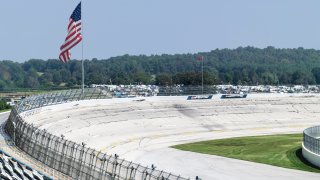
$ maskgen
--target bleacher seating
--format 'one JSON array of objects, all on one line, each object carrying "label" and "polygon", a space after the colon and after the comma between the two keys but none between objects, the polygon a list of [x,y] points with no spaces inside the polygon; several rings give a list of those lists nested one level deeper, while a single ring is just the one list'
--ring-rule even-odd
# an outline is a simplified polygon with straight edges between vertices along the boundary
[{"label": "bleacher seating", "polygon": [[41,174],[35,170],[24,164],[16,160],[15,158],[11,157],[7,154],[0,150],[0,179],[9,180],[52,180],[52,179],[46,176]]}]

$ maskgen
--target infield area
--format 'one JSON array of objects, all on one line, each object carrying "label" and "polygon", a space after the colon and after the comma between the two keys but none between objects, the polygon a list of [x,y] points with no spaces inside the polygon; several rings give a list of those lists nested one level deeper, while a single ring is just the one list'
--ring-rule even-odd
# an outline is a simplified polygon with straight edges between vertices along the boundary
[{"label": "infield area", "polygon": [[217,95],[211,100],[195,100],[187,101],[185,96],[175,97],[160,97],[90,100],[80,101],[45,107],[38,109],[36,114],[25,117],[25,120],[58,136],[63,134],[66,138],[79,143],[85,142],[88,146],[109,154],[118,154],[122,158],[145,165],[155,164],[156,168],[193,178],[198,175],[203,179],[307,179],[320,179],[320,174],[288,169],[267,165],[210,155],[201,154],[173,149],[169,146],[206,140],[259,135],[291,133],[301,133],[305,128],[319,124],[320,107],[320,95],[274,94],[256,94],[244,99],[220,99]]},{"label": "infield area", "polygon": [[301,145],[303,137],[302,134],[283,134],[279,135],[270,135],[258,136],[242,137],[222,139],[198,142],[187,144],[172,146],[175,148],[188,151],[203,153],[244,160],[288,168],[301,170],[313,172],[320,172],[320,168],[314,166],[303,158]]}]

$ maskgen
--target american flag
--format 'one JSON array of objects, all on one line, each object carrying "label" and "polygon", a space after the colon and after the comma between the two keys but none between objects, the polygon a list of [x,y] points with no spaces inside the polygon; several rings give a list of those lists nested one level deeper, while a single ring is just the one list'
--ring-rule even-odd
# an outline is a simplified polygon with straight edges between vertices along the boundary
[{"label": "american flag", "polygon": [[63,44],[60,48],[61,52],[60,51],[59,59],[63,62],[67,62],[71,57],[70,49],[71,49],[78,44],[82,40],[81,29],[81,2],[80,2],[75,9],[70,17],[69,22],[68,29],[68,33]]},{"label": "american flag", "polygon": [[199,61],[203,61],[204,59],[205,58],[201,55],[200,55],[195,58]]}]

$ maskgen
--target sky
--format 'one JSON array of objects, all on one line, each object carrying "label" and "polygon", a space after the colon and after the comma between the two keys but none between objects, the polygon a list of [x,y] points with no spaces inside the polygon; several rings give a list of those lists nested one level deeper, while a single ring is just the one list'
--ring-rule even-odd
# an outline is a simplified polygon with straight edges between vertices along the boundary
[{"label": "sky", "polygon": [[[295,48],[299,47],[320,49],[320,0],[314,0],[189,0],[82,0],[83,52],[85,59],[97,58],[102,59],[128,54],[133,55],[172,54],[206,52],[219,48],[236,48],[240,46],[252,46],[260,48],[271,46],[278,48]],[[0,60],[11,60],[21,62],[31,59],[57,59],[59,55],[59,49],[67,33],[67,25],[71,14],[80,0],[56,0],[52,1],[40,0],[0,0]],[[81,59],[81,45],[71,50],[72,59]]]}]

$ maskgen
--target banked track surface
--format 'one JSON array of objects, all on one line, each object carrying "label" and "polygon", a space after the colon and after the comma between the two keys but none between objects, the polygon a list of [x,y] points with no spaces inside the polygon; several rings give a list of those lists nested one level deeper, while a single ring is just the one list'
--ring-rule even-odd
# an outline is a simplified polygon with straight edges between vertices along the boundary
[{"label": "banked track surface", "polygon": [[76,179],[97,179],[101,180],[105,179],[109,180],[118,179],[143,179],[156,180],[154,179],[168,180],[172,179],[179,180],[188,180],[181,176],[156,169],[154,166],[148,167],[128,161],[118,157],[118,155],[108,155],[100,151],[97,151],[89,147],[87,147],[85,143],[76,143],[64,138],[64,135],[58,136],[51,133],[44,129],[40,129],[33,124],[25,121],[24,118],[33,115],[38,112],[40,112],[42,107],[53,107],[50,105],[58,104],[60,105],[67,102],[74,101],[82,103],[85,101],[80,101],[78,100],[94,99],[103,99],[108,98],[108,92],[104,92],[98,89],[85,89],[84,94],[81,93],[81,90],[72,90],[55,92],[28,97],[15,106],[11,112],[8,120],[6,124],[6,130],[15,141],[15,144],[29,155],[49,166]]},{"label": "banked track surface", "polygon": [[180,151],[168,147],[172,145],[203,140],[256,135],[290,133],[302,133],[303,129],[317,124],[320,112],[319,105],[320,95],[268,95],[251,95],[246,99],[221,100],[215,95],[213,100],[195,101],[186,101],[186,97],[160,97],[125,99],[89,100],[44,107],[31,116],[23,115],[28,123],[32,123],[41,129],[45,129],[57,136],[63,134],[65,138],[80,143],[84,142],[88,146],[109,154],[118,154],[122,158],[139,163],[146,166],[154,164],[160,169],[190,177],[199,176],[203,179],[301,179],[320,179],[319,174],[281,168],[238,160]]}]

